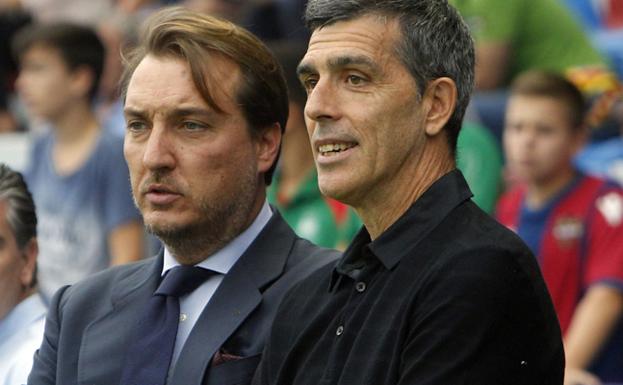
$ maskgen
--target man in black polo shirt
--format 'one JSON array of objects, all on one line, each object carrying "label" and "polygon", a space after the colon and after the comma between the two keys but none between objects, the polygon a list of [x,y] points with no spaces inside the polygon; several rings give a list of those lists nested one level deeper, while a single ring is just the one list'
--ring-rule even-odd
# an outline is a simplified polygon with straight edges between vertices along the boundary
[{"label": "man in black polo shirt", "polygon": [[337,264],[330,264],[293,288],[282,303],[261,364],[254,378],[255,385],[380,385],[399,384],[550,385],[563,383],[564,356],[560,331],[549,295],[533,255],[515,235],[508,231],[477,208],[462,174],[454,168],[457,136],[473,84],[474,50],[467,28],[453,8],[444,0],[309,0],[305,19],[313,32],[307,52],[297,70],[308,95],[305,111],[322,193],[353,206],[366,224]]}]

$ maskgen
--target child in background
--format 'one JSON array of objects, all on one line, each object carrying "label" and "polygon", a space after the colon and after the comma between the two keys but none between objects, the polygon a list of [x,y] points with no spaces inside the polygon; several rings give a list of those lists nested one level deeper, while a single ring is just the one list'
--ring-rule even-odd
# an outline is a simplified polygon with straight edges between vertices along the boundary
[{"label": "child in background", "polygon": [[93,110],[92,101],[97,92],[105,54],[103,45],[94,31],[86,27],[70,24],[34,24],[20,31],[13,41],[14,52],[19,62],[20,70],[16,85],[29,114],[49,126],[49,130],[35,141],[25,175],[37,207],[39,219],[39,280],[42,293],[48,299],[61,286],[73,283],[109,266],[139,259],[143,254],[143,230],[139,212],[134,207],[130,191],[128,169],[123,157],[123,140],[102,130]]},{"label": "child in background", "polygon": [[519,183],[504,194],[498,205],[497,217],[504,224],[517,232],[537,256],[556,309],[564,336],[566,359],[565,384],[594,385],[602,382],[623,382],[623,273],[623,191],[613,183],[583,175],[574,168],[572,158],[582,146],[586,136],[584,121],[585,102],[579,90],[561,75],[544,72],[530,72],[519,76],[512,84],[504,132],[504,144],[509,170]]}]

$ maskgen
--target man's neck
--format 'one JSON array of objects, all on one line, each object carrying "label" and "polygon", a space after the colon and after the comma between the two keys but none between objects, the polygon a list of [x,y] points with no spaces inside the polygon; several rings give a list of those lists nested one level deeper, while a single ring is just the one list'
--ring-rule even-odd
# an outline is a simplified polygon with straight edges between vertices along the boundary
[{"label": "man's neck", "polygon": [[180,264],[189,265],[195,265],[223,248],[243,233],[254,223],[262,209],[266,200],[266,196],[263,186],[262,189],[246,213],[241,216],[241,220],[235,220],[229,219],[227,223],[222,223],[222,231],[217,235],[215,229],[208,229],[197,227],[186,229],[182,236],[176,236],[175,238],[167,239],[159,236],[171,254]]},{"label": "man's neck", "polygon": [[393,180],[377,186],[375,190],[367,192],[361,205],[353,205],[373,240],[379,236],[401,217],[428,188],[441,177],[455,168],[455,162],[443,137],[439,136],[425,147],[418,161],[414,162],[411,168],[403,167]]},{"label": "man's neck", "polygon": [[55,141],[53,152],[53,163],[55,168],[58,173],[63,175],[70,174],[84,165],[91,155],[99,137],[100,133],[100,128],[95,116],[87,105],[81,105],[70,110],[59,116],[59,118],[52,121],[54,131]]},{"label": "man's neck", "polygon": [[82,142],[86,138],[91,137],[99,131],[99,126],[95,115],[88,104],[81,103],[65,111],[51,122],[54,127],[56,142],[64,146],[70,146]]}]

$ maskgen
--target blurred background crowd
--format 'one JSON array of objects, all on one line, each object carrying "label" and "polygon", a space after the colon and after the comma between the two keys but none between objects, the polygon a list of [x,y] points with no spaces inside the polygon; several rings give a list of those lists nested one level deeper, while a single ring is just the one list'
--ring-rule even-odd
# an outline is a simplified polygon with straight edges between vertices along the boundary
[{"label": "blurred background crowd", "polygon": [[[122,72],[122,52],[136,41],[143,20],[161,6],[180,5],[226,18],[249,29],[268,44],[284,66],[290,91],[290,114],[278,171],[269,192],[269,201],[277,207],[299,235],[325,247],[345,248],[362,223],[351,209],[320,194],[304,121],[305,93],[299,85],[294,71],[307,46],[308,33],[301,20],[306,0],[0,0],[0,162],[24,173],[37,207],[39,248],[38,283],[45,303],[60,285],[70,284],[110,265],[129,262],[156,253],[158,242],[143,233],[140,216],[133,206],[122,149],[125,124],[117,86]],[[499,198],[506,191],[541,177],[561,180],[535,209],[557,204],[579,172],[604,178],[615,185],[623,181],[623,0],[450,0],[467,22],[475,40],[477,60],[475,92],[459,139],[457,159],[482,210],[495,215]],[[559,151],[558,163],[544,159],[560,173],[536,175],[508,164],[513,146],[504,131],[518,128],[520,124],[509,127],[507,106],[511,100],[517,108],[517,97],[562,98],[567,107],[578,110],[581,140],[563,142],[561,147],[547,147],[547,151]],[[529,88],[530,80],[515,81],[525,73],[537,70],[563,77],[581,92],[582,102],[578,105],[564,99],[570,93]],[[613,279],[619,298],[623,289],[623,256],[608,256],[604,273],[592,279]],[[542,224],[524,231],[515,227],[537,254],[542,254],[538,233],[547,231]],[[588,368],[602,348],[601,344],[577,359],[577,367]],[[559,295],[574,296],[571,313],[590,284],[589,279],[580,279],[584,286]],[[616,208],[608,211],[614,225],[614,248],[623,243]],[[623,379],[623,360],[614,363],[612,380]],[[573,232],[573,223],[564,222],[564,231]],[[623,337],[607,331],[603,339]],[[562,175],[567,162],[572,176]],[[620,324],[620,312],[609,322]],[[508,227],[519,226],[506,216]],[[532,208],[518,197],[520,207]],[[505,216],[508,200],[502,203]],[[611,199],[609,208],[619,204]],[[540,84],[549,84],[545,75]]]}]

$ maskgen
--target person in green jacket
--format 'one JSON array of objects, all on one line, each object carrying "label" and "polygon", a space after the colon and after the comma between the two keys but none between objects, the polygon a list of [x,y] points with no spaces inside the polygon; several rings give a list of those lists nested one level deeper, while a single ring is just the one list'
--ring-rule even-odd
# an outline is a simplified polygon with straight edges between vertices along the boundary
[{"label": "person in green jacket", "polygon": [[542,69],[562,73],[580,68],[587,70],[580,77],[585,77],[586,72],[594,73],[595,69],[608,70],[603,58],[591,43],[580,25],[573,17],[569,10],[557,0],[448,0],[460,13],[469,26],[476,45],[476,89],[481,90],[488,90],[505,87],[515,75],[528,69]]}]

